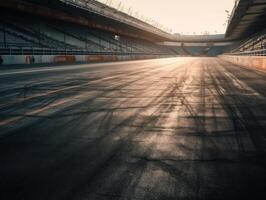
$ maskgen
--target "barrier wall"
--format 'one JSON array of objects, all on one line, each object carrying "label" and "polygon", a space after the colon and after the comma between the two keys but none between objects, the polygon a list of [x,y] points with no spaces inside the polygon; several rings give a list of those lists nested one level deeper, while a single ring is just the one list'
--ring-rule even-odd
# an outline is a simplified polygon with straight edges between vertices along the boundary
[{"label": "barrier wall", "polygon": [[255,68],[266,71],[266,56],[238,56],[222,55],[223,56],[218,56],[222,59],[238,65],[240,65],[248,67]]},{"label": "barrier wall", "polygon": [[74,56],[55,56],[54,58],[54,62],[57,63],[75,63],[76,61],[76,57]]},{"label": "barrier wall", "polygon": [[3,64],[7,65],[16,64],[30,64],[37,63],[35,64],[48,63],[66,63],[85,62],[89,63],[98,62],[102,62],[121,61],[132,60],[147,59],[160,58],[169,57],[171,56],[155,55],[72,55],[67,56],[63,55],[61,56],[55,55],[5,55],[1,56],[3,60]]}]

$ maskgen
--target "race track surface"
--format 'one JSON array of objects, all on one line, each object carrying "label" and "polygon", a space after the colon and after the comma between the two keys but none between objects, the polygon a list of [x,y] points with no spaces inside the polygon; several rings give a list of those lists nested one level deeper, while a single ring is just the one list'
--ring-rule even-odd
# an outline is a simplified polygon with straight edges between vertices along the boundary
[{"label": "race track surface", "polygon": [[137,200],[222,199],[266,199],[266,74],[255,70],[233,65],[217,58],[174,58],[164,59],[80,65],[0,69],[0,200]]}]

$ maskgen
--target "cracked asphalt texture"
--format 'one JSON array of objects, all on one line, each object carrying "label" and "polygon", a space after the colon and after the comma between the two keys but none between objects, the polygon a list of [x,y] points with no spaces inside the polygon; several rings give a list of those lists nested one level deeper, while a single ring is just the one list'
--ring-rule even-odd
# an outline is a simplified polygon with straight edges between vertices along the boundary
[{"label": "cracked asphalt texture", "polygon": [[0,69],[0,200],[6,200],[128,200],[225,199],[266,199],[266,73],[234,65],[216,58],[172,58],[163,59],[82,65],[73,65],[49,67],[31,67]]}]

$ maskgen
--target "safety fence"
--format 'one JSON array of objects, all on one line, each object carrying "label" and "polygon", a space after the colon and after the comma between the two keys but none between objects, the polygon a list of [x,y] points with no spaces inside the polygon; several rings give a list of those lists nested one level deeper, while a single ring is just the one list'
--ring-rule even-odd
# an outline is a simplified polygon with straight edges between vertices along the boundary
[{"label": "safety fence", "polygon": [[260,50],[247,51],[239,52],[226,53],[225,55],[229,55],[242,56],[266,56],[266,49],[262,49]]},{"label": "safety fence", "polygon": [[96,51],[98,50],[93,51],[89,50],[91,51],[80,49],[58,49],[38,48],[26,48],[22,47],[24,48],[0,48],[0,55],[103,55],[101,54],[108,55],[143,55],[147,54],[152,55],[167,55],[170,53],[165,53],[151,52],[147,53],[139,52],[125,52],[113,51],[115,52],[109,51]]}]

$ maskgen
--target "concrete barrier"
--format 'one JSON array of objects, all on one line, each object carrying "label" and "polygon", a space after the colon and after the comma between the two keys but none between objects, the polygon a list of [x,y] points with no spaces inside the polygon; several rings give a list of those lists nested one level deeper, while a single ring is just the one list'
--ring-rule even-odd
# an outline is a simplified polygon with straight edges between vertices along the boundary
[{"label": "concrete barrier", "polygon": [[74,56],[55,56],[54,58],[54,62],[57,63],[75,63],[76,61],[76,57]]},{"label": "concrete barrier", "polygon": [[240,65],[248,67],[255,68],[266,71],[266,56],[242,56],[224,55],[220,55],[222,56],[218,56],[222,59],[238,65]]},{"label": "concrete barrier", "polygon": [[89,62],[102,62],[115,61],[122,60],[117,58],[119,57],[115,55],[88,55],[86,60]]},{"label": "concrete barrier", "polygon": [[85,62],[83,63],[89,62],[87,63],[96,62],[103,62],[118,61],[135,60],[146,59],[165,58],[170,56],[156,55],[66,55],[14,55],[4,55],[0,57],[2,57],[3,63],[1,63],[5,65],[20,64],[30,64],[34,63],[38,64],[47,63],[66,63]]},{"label": "concrete barrier", "polygon": [[[3,62],[2,64],[8,65],[17,64],[30,64],[29,61],[29,56],[31,55],[4,55],[2,56]],[[53,63],[54,61],[54,55],[34,55],[35,61],[35,63]]]}]

